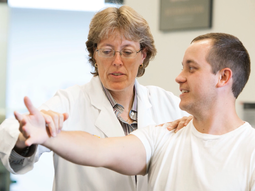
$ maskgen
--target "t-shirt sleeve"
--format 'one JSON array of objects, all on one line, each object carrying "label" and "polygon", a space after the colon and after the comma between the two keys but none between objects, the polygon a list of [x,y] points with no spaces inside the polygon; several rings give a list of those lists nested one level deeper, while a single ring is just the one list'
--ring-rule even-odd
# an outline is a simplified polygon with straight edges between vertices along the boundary
[{"label": "t-shirt sleeve", "polygon": [[161,146],[161,141],[164,139],[165,135],[170,133],[172,131],[168,131],[166,128],[166,126],[159,126],[151,125],[144,128],[142,128],[132,132],[131,134],[134,135],[139,138],[143,145],[144,145],[146,152],[146,170],[148,173],[148,167],[150,166],[151,160],[153,156]]},{"label": "t-shirt sleeve", "polygon": [[139,138],[143,145],[144,145],[146,152],[146,160],[147,168],[149,163],[149,162],[153,152],[153,142],[151,137],[150,136],[150,131],[152,127],[153,129],[153,126],[149,126],[144,128],[131,132],[133,133],[130,134],[132,134]]}]

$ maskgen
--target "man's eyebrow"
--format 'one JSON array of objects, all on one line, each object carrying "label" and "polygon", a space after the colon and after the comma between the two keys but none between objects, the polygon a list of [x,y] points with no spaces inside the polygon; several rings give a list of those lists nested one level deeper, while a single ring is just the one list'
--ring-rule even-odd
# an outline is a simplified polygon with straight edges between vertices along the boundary
[{"label": "man's eyebrow", "polygon": [[186,60],[183,64],[183,62],[181,62],[182,66],[184,66],[184,64],[189,64],[187,65],[192,64],[198,65],[199,64],[195,61],[191,59],[188,59],[190,60]]},{"label": "man's eyebrow", "polygon": [[187,64],[193,64],[197,65],[199,64],[195,61],[190,59],[191,60],[187,60],[186,63]]}]

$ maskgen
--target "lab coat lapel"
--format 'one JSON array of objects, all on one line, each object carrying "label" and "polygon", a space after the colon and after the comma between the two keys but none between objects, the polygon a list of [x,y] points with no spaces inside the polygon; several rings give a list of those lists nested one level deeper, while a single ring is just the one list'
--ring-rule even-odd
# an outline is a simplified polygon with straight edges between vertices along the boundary
[{"label": "lab coat lapel", "polygon": [[91,81],[90,92],[89,90],[89,95],[91,102],[92,105],[99,110],[99,114],[96,119],[95,124],[95,126],[101,130],[107,137],[114,137],[123,136],[125,135],[121,125],[117,118],[109,101],[105,95],[101,83],[99,79],[99,77],[93,77]]},{"label": "lab coat lapel", "polygon": [[103,131],[106,136],[108,137],[112,137],[125,136],[123,129],[121,125],[113,111],[112,112],[112,108],[110,108],[111,110],[110,110],[107,108],[102,108],[96,120],[95,125],[97,127],[102,131]]},{"label": "lab coat lapel", "polygon": [[146,126],[154,124],[155,126],[156,122],[154,120],[152,108],[152,105],[149,99],[150,96],[148,91],[147,88],[139,84],[137,80],[136,79],[135,85],[136,83],[136,89],[138,97],[138,128],[146,127]]}]

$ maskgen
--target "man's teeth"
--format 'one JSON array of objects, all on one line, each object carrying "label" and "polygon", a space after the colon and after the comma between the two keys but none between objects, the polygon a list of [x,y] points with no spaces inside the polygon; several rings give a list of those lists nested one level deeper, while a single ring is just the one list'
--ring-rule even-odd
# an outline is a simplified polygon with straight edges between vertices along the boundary
[{"label": "man's teeth", "polygon": [[113,73],[113,75],[118,76],[122,74],[119,73]]},{"label": "man's teeth", "polygon": [[190,91],[186,90],[183,90],[180,92],[184,93],[188,93]]}]

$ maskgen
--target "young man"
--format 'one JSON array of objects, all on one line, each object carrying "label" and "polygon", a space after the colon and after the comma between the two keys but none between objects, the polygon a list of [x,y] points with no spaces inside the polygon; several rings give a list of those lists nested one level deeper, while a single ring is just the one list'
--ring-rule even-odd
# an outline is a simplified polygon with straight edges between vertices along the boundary
[{"label": "young man", "polygon": [[88,133],[80,132],[60,132],[56,138],[49,138],[45,128],[45,123],[53,123],[34,108],[29,99],[25,97],[25,104],[30,112],[30,116],[25,116],[15,113],[17,119],[23,124],[20,130],[27,139],[26,144],[42,144],[66,159],[78,164],[84,165],[105,167],[121,173],[129,175],[140,174],[144,175],[148,173],[151,190],[176,190],[180,191],[197,190],[233,191],[238,190],[255,190],[255,131],[248,123],[241,120],[236,114],[235,105],[236,99],[244,87],[250,75],[250,60],[249,55],[242,43],[232,35],[220,33],[210,33],[196,37],[186,51],[183,60],[183,69],[175,81],[180,84],[181,98],[180,107],[194,116],[193,120],[184,128],[177,133],[167,131],[165,126],[158,127],[152,126],[136,131],[125,137],[101,139]]}]

